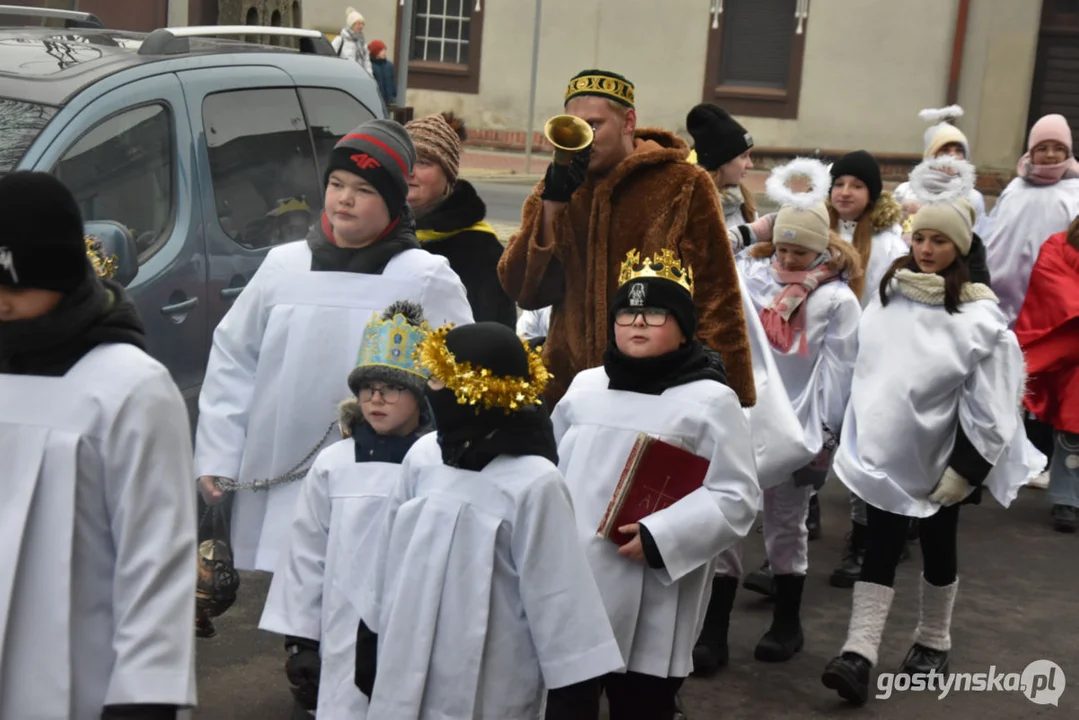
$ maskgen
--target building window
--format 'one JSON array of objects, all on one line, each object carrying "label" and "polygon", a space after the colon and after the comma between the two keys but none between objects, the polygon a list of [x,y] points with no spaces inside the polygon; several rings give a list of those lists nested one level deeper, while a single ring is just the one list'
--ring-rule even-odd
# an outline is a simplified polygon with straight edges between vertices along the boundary
[{"label": "building window", "polygon": [[797,118],[806,34],[808,30],[808,0],[713,0],[713,21],[709,25],[709,39],[704,94],[704,101],[717,103],[735,115],[793,119]]},{"label": "building window", "polygon": [[172,124],[169,110],[160,104],[151,104],[129,110],[103,121],[84,134],[63,156],[52,172],[71,190],[86,221],[107,220],[117,222],[130,230],[136,242],[140,264],[144,263],[164,245],[173,219],[173,183]]},{"label": "building window", "polygon": [[[483,22],[482,3],[472,0],[413,0],[412,37],[408,58],[409,66],[408,84],[410,88],[438,90],[462,93],[477,93],[479,89],[480,65]],[[402,63],[401,49],[397,48],[397,64]],[[402,20],[402,8],[398,7],[398,28]]]}]

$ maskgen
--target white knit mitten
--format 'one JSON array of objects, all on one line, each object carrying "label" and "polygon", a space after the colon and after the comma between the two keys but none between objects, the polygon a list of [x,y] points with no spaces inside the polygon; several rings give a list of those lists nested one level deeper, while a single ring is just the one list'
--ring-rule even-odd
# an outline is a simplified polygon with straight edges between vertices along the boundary
[{"label": "white knit mitten", "polygon": [[935,488],[927,498],[931,501],[946,506],[953,505],[965,499],[972,489],[968,481],[948,466]]}]

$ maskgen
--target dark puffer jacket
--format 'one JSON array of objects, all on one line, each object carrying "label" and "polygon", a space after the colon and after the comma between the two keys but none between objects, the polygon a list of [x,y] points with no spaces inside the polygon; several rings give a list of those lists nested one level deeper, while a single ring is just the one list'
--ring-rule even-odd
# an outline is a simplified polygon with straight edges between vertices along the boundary
[{"label": "dark puffer jacket", "polygon": [[516,306],[502,288],[496,269],[504,248],[493,229],[484,222],[486,207],[473,186],[465,180],[458,180],[452,194],[443,203],[426,215],[416,220],[416,234],[423,248],[430,252],[445,257],[464,285],[474,318],[476,322],[492,321],[516,328]]}]

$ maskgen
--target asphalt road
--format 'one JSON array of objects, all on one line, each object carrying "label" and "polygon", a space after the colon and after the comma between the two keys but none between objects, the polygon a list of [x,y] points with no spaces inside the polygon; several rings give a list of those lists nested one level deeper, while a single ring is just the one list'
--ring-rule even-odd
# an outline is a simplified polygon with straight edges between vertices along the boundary
[{"label": "asphalt road", "polygon": [[[1079,537],[1053,533],[1043,490],[1024,489],[1009,511],[988,500],[982,507],[964,508],[960,528],[960,586],[953,629],[953,672],[988,672],[992,664],[999,673],[1021,672],[1032,660],[1053,660],[1071,681],[1056,705],[1035,705],[1018,692],[955,692],[940,700],[930,693],[896,693],[886,700],[873,700],[862,710],[849,710],[818,681],[826,661],[842,647],[850,606],[850,592],[829,587],[826,579],[839,557],[848,525],[846,493],[838,483],[826,486],[822,493],[824,536],[810,545],[810,566],[803,608],[806,648],[790,662],[773,666],[754,661],[752,649],[771,621],[769,606],[747,591],[738,594],[731,630],[731,666],[713,679],[689,681],[682,692],[690,720],[754,718],[778,720],[843,717],[889,720],[914,720],[947,717],[984,720],[1079,717],[1079,638],[1075,600],[1079,573]],[[195,718],[250,720],[292,720],[292,706],[283,671],[284,653],[280,638],[256,630],[268,582],[264,576],[245,573],[238,603],[217,621],[218,637],[198,642],[199,706]],[[908,648],[918,613],[917,586],[921,555],[915,548],[912,560],[901,565],[897,580],[897,594],[881,650],[881,670],[897,667]],[[763,556],[761,537],[754,532],[747,544],[746,568],[757,567]]]}]

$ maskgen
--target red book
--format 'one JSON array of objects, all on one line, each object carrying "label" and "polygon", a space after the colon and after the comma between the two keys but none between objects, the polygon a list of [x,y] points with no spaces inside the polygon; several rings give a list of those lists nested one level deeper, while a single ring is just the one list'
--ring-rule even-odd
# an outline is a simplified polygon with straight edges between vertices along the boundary
[{"label": "red book", "polygon": [[678,447],[641,433],[634,444],[599,527],[597,533],[621,546],[632,540],[632,536],[618,532],[619,527],[635,523],[648,516],[673,504],[702,486],[710,464],[708,459],[700,457]]}]

